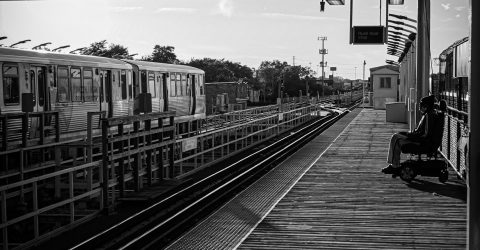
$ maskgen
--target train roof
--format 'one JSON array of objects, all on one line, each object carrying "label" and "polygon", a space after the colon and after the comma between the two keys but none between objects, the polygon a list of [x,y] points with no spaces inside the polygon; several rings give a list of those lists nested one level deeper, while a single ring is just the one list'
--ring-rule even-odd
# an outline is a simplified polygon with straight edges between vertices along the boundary
[{"label": "train roof", "polygon": [[439,56],[446,55],[452,52],[454,48],[468,41],[469,39],[469,37],[465,37],[456,41],[446,49],[441,52]]},{"label": "train roof", "polygon": [[70,65],[90,67],[104,67],[108,68],[131,69],[131,65],[121,60],[110,58],[94,56],[70,54],[66,54],[39,50],[30,50],[0,47],[0,61],[23,62],[45,64],[51,64]]},{"label": "train roof", "polygon": [[131,60],[126,60],[126,59],[122,61],[124,61],[136,66],[141,70],[161,71],[166,72],[173,72],[192,73],[203,74],[206,73],[202,70],[191,66],[175,64],[160,63],[156,62],[143,61]]}]

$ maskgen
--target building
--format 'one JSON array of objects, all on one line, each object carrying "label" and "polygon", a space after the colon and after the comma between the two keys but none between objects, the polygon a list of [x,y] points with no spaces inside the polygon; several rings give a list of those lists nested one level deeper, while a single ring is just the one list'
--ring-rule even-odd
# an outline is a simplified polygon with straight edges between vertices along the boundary
[{"label": "building", "polygon": [[373,94],[373,107],[376,109],[385,109],[386,105],[384,104],[391,102],[396,102],[400,101],[399,91],[402,87],[400,86],[399,77],[400,72],[398,66],[388,65],[384,65],[378,67],[370,68],[370,73],[372,82]]}]

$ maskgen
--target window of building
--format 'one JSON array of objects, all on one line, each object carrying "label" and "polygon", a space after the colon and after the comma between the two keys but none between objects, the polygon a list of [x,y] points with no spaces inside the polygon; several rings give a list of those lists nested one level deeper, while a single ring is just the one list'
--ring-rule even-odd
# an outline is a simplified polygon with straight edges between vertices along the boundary
[{"label": "window of building", "polygon": [[92,70],[90,69],[84,69],[83,74],[83,85],[84,101],[89,102],[94,101],[93,81],[93,77]]},{"label": "window of building", "polygon": [[154,73],[149,73],[148,76],[148,80],[149,90],[152,98],[155,98],[156,96],[156,92],[155,77]]},{"label": "window of building", "polygon": [[81,76],[81,72],[80,68],[71,68],[70,74],[71,78],[72,94],[72,101],[77,102],[81,102],[82,100],[82,93]]},{"label": "window of building", "polygon": [[381,77],[380,80],[380,88],[391,88],[391,78],[389,77]]},{"label": "window of building", "polygon": [[68,82],[69,80],[68,68],[66,67],[58,67],[58,73],[57,77],[58,77],[57,97],[57,101],[60,102],[69,102],[70,100],[70,90]]},{"label": "window of building", "polygon": [[126,71],[122,70],[121,73],[120,81],[121,87],[121,96],[122,100],[126,100],[127,98],[127,78]]},{"label": "window of building", "polygon": [[7,105],[15,105],[19,104],[19,99],[20,101],[19,94],[19,82],[18,67],[16,66],[8,65],[4,65],[2,69],[3,81],[3,94],[4,104]]}]

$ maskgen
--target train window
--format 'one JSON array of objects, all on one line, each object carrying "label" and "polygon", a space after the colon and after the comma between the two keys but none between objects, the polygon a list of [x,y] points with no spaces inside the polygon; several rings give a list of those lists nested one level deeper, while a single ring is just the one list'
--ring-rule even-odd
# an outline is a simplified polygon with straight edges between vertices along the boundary
[{"label": "train window", "polygon": [[381,77],[380,80],[380,88],[391,88],[391,78],[389,77]]},{"label": "train window", "polygon": [[121,76],[120,80],[121,84],[121,96],[122,100],[126,100],[127,98],[127,78],[126,71],[122,70],[124,71],[121,71]]},{"label": "train window", "polygon": [[16,66],[8,65],[4,65],[3,68],[2,72],[3,78],[3,94],[4,104],[7,105],[15,105],[19,104],[19,98],[20,94],[19,89],[19,84],[18,67]]},{"label": "train window", "polygon": [[71,73],[70,71],[71,80],[70,78],[72,90],[72,101],[77,102],[81,102],[82,100],[82,95],[81,76],[81,70],[78,68],[71,68]]},{"label": "train window", "polygon": [[149,73],[148,76],[148,81],[149,91],[151,95],[152,98],[155,98],[156,96],[156,90],[155,81],[155,77],[154,73]]},{"label": "train window", "polygon": [[68,79],[69,81],[68,74],[68,68],[64,67],[58,67],[58,72],[57,76],[58,78],[57,97],[57,101],[60,102],[69,102],[70,100],[70,90],[68,84]]},{"label": "train window", "polygon": [[200,95],[204,95],[204,77],[203,75],[199,75],[199,85]]},{"label": "train window", "polygon": [[182,84],[181,75],[179,74],[177,75],[176,88],[176,94],[177,96],[181,96],[183,95],[182,90]]},{"label": "train window", "polygon": [[170,73],[170,96],[174,96],[178,95],[176,93],[176,74],[174,73]]},{"label": "train window", "polygon": [[45,100],[45,79],[44,71],[43,69],[39,69],[37,72],[38,86],[38,96],[39,106],[44,106]]},{"label": "train window", "polygon": [[192,75],[187,75],[186,88],[186,96],[191,96],[191,87]]},{"label": "train window", "polygon": [[183,95],[187,95],[186,88],[187,90],[187,78],[185,74],[182,74],[181,77],[181,84],[180,88],[182,97]]},{"label": "train window", "polygon": [[31,92],[33,95],[33,104],[35,107],[36,103],[36,90],[35,86],[36,86],[35,82],[35,78],[36,74],[34,70],[30,70],[30,76],[29,76]]},{"label": "train window", "polygon": [[92,70],[90,69],[84,69],[83,76],[83,85],[84,101],[89,102],[93,101],[95,100],[94,96],[93,77]]},{"label": "train window", "polygon": [[159,98],[162,99],[163,99],[163,83],[162,74],[157,72],[156,75],[157,88],[159,93]]},{"label": "train window", "polygon": [[[133,92],[132,81],[128,81],[128,87],[129,99],[132,99],[133,95]],[[127,79],[131,79],[131,71],[128,71],[128,75]]]},{"label": "train window", "polygon": [[141,93],[147,93],[147,78],[146,71],[141,71]]}]

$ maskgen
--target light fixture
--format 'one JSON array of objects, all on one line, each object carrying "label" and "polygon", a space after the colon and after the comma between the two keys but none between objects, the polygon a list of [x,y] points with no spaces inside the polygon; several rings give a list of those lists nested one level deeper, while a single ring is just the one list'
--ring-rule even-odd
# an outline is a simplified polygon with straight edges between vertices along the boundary
[{"label": "light fixture", "polygon": [[391,5],[402,5],[404,4],[404,0],[388,0],[388,4]]},{"label": "light fixture", "polygon": [[343,0],[327,0],[327,3],[330,5],[345,5],[345,1]]}]

